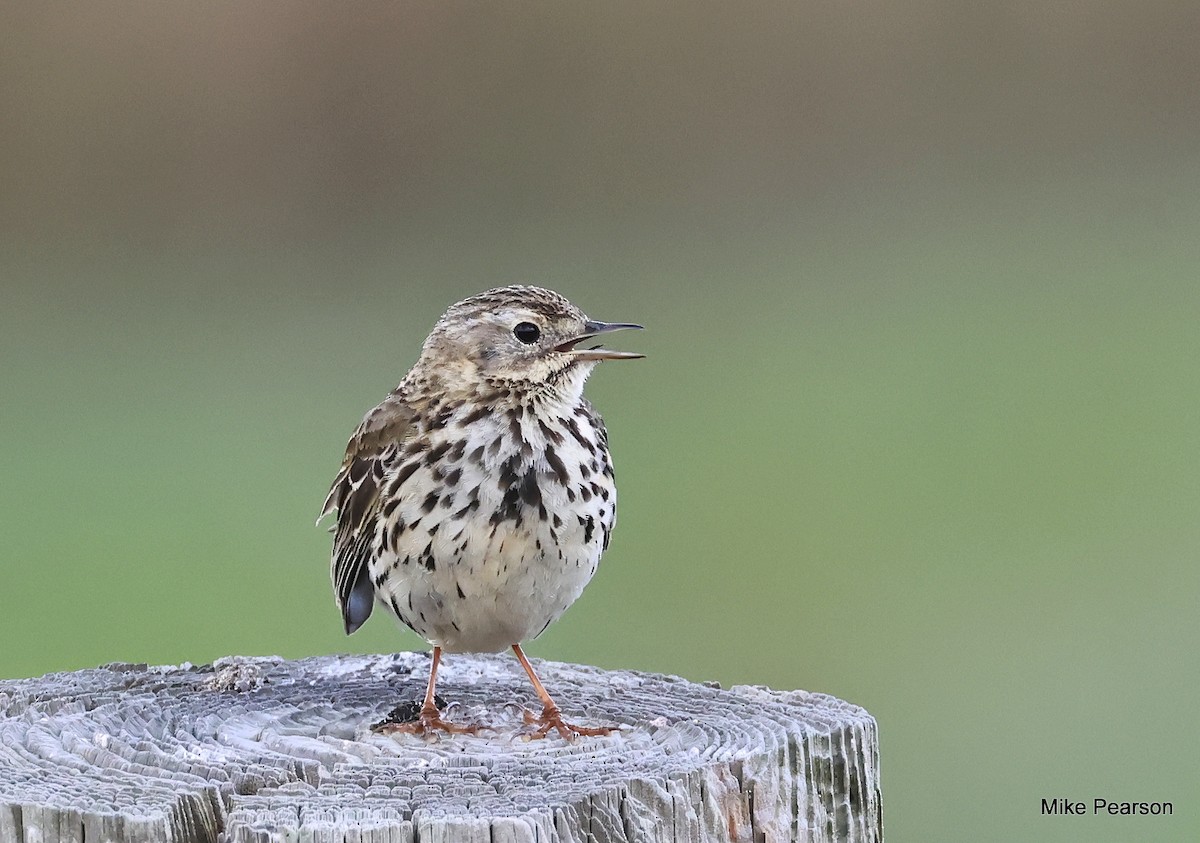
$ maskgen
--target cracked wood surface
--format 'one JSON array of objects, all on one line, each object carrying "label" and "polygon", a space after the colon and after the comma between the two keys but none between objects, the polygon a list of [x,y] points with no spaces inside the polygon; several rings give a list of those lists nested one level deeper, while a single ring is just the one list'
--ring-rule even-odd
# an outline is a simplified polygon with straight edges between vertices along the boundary
[{"label": "cracked wood surface", "polygon": [[400,702],[421,699],[430,662],[426,653],[319,657],[296,661],[233,657],[203,666],[118,665],[0,683],[0,840],[32,843],[132,841],[334,841],[356,843],[571,841],[881,841],[882,835],[877,725],[867,711],[827,695],[741,686],[726,690],[673,677],[537,661],[539,674],[570,720],[581,725],[621,724],[622,732],[608,737],[526,741],[520,705],[537,706],[517,661],[509,656],[448,656],[439,672],[439,695],[456,704],[449,717],[493,727],[477,736],[455,735],[432,741],[409,735],[383,736],[369,730]]}]

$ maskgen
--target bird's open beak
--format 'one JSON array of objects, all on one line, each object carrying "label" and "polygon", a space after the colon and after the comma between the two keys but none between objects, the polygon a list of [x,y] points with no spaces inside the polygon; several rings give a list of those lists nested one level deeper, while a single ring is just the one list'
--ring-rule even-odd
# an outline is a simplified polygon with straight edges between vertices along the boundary
[{"label": "bird's open beak", "polygon": [[629,329],[643,329],[641,325],[630,323],[608,323],[589,320],[585,325],[585,333],[555,347],[555,351],[569,353],[577,360],[635,359],[645,357],[639,353],[619,351],[599,347],[584,349],[575,347],[580,343],[602,334]]}]

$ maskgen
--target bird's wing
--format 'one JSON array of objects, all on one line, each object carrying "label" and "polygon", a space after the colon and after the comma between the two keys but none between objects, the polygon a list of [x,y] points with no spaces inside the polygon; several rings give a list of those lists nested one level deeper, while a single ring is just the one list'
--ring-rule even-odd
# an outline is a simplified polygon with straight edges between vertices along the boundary
[{"label": "bird's wing", "polygon": [[379,510],[380,487],[388,464],[412,430],[413,411],[400,395],[394,394],[368,413],[350,440],[343,461],[326,499],[318,521],[336,510],[337,514],[332,556],[331,571],[335,595],[342,614],[347,634],[354,632],[367,620],[373,608],[374,592],[369,573]]}]

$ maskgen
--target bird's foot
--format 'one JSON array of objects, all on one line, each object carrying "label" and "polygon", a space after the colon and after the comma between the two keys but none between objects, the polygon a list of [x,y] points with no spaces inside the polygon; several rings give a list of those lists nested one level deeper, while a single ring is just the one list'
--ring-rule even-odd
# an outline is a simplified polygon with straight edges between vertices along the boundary
[{"label": "bird's foot", "polygon": [[371,731],[382,734],[404,733],[432,737],[438,732],[453,734],[476,734],[483,728],[480,724],[464,725],[457,724],[442,718],[442,712],[435,706],[423,706],[415,718],[402,722],[395,718],[398,712],[394,711],[384,720],[371,726]]},{"label": "bird's foot", "polygon": [[556,730],[560,736],[569,741],[579,736],[606,736],[620,730],[620,726],[594,727],[580,727],[563,720],[559,709],[555,706],[545,706],[541,715],[536,715],[527,709],[523,709],[524,722],[528,725],[534,725],[539,727],[528,735],[528,739],[541,739],[547,737],[551,729]]}]

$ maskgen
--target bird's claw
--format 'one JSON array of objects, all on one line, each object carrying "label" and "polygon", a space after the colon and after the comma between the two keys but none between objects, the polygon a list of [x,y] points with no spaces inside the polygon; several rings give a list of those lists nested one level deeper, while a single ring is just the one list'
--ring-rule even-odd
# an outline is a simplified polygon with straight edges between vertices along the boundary
[{"label": "bird's claw", "polygon": [[563,720],[559,708],[551,706],[546,706],[540,716],[535,714],[527,709],[522,709],[523,717],[526,724],[539,727],[525,737],[529,739],[542,739],[548,736],[551,729],[555,729],[564,740],[572,741],[577,737],[606,736],[620,730],[620,726],[592,727],[583,727],[574,725]]},{"label": "bird's claw", "polygon": [[453,734],[476,734],[483,728],[480,724],[464,725],[457,724],[444,719],[436,706],[422,707],[416,719],[406,722],[383,721],[372,726],[371,730],[380,734],[389,734],[401,733],[432,737],[438,732]]}]

